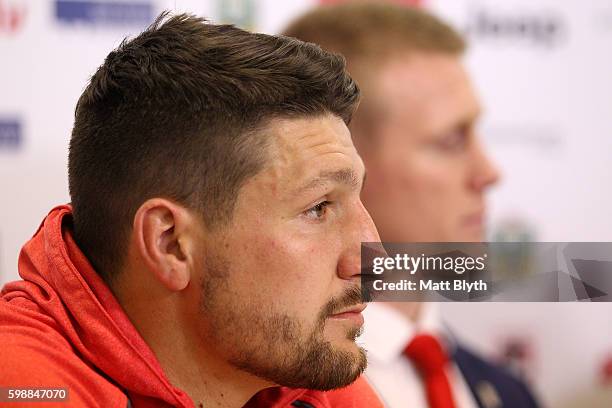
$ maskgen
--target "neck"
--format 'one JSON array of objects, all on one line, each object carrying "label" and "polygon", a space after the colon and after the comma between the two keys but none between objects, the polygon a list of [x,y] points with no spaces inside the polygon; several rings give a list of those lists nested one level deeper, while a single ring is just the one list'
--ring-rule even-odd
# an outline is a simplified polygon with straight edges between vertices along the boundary
[{"label": "neck", "polygon": [[232,367],[204,348],[183,338],[183,343],[159,344],[162,342],[153,342],[152,347],[171,383],[185,392],[190,396],[196,407],[216,407],[220,408],[241,407],[246,404],[249,399],[260,390],[269,385],[264,383],[259,379],[249,374]]},{"label": "neck", "polygon": [[[216,353],[213,345],[207,343],[197,324],[199,317],[196,312],[189,312],[182,304],[198,304],[179,299],[183,294],[165,292],[159,288],[143,288],[141,281],[137,294],[126,292],[117,287],[115,293],[129,318],[145,341],[153,351],[171,384],[188,394],[196,407],[242,407],[255,394],[260,390],[273,385],[233,366]],[[121,285],[134,288],[138,286]]]},{"label": "neck", "polygon": [[411,322],[416,323],[419,319],[421,312],[422,308],[420,303],[416,302],[389,302],[388,304],[396,310],[403,316]]}]

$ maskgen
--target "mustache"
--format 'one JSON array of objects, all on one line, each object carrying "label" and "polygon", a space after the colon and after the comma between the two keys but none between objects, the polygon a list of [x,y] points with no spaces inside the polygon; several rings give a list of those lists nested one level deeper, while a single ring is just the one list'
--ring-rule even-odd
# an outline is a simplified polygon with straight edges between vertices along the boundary
[{"label": "mustache", "polygon": [[369,302],[371,298],[368,291],[362,291],[361,287],[357,286],[351,286],[341,295],[335,298],[332,298],[324,307],[320,315],[321,320],[324,320],[328,317],[346,308],[360,304]]}]

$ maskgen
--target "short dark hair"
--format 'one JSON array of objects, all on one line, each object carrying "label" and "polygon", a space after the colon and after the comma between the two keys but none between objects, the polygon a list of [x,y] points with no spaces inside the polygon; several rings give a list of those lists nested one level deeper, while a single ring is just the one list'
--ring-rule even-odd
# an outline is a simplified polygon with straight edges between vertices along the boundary
[{"label": "short dark hair", "polygon": [[117,49],[111,52],[93,76],[77,103],[68,161],[69,185],[72,204],[75,240],[101,276],[110,283],[121,269],[135,212],[145,200],[155,197],[165,197],[200,212],[207,227],[213,228],[231,221],[235,201],[241,185],[261,169],[267,157],[268,138],[259,130],[271,119],[281,117],[300,117],[330,113],[341,118],[348,124],[359,100],[359,88],[346,72],[344,57],[324,51],[317,46],[288,37],[251,33],[230,25],[216,25],[192,15],[183,14],[172,16],[165,12],[149,28],[133,39],[125,39]]}]

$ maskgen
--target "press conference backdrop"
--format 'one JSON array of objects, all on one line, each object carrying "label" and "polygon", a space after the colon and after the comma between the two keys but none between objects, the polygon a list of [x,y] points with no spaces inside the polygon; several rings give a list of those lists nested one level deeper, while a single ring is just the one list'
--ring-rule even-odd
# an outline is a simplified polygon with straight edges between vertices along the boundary
[{"label": "press conference backdrop", "polygon": [[[466,60],[486,110],[480,129],[486,145],[505,175],[503,182],[490,194],[490,237],[499,240],[577,241],[612,241],[611,176],[612,172],[612,1],[538,0],[425,0],[404,2],[426,8],[446,19],[467,36],[470,46]],[[314,0],[279,1],[267,0],[85,0],[0,0],[0,284],[18,277],[16,265],[20,246],[34,233],[45,214],[54,205],[68,201],[66,162],[68,143],[76,101],[94,70],[121,40],[142,30],[164,9],[187,11],[262,32],[277,33],[293,18],[318,3]],[[504,361],[526,376],[547,406],[602,406],[601,397],[612,390],[612,305],[581,304],[444,304],[442,312],[457,335],[493,359]]]}]

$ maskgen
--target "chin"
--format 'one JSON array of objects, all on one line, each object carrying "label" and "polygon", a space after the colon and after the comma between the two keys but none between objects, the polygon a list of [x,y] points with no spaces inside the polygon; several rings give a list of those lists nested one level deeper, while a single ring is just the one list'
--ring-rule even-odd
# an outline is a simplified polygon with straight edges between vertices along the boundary
[{"label": "chin", "polygon": [[362,349],[353,339],[348,339],[337,339],[331,342],[331,343],[335,350],[347,352],[357,356],[359,355]]},{"label": "chin", "polygon": [[327,340],[333,343],[351,344],[355,345],[355,341],[360,335],[363,328],[363,324],[356,324],[347,319],[337,320],[328,319],[324,332],[324,335]]},{"label": "chin", "polygon": [[361,328],[355,328],[347,332],[346,329],[341,332],[335,331],[333,333],[329,333],[326,338],[335,350],[344,352],[349,353],[357,357],[364,351],[356,342],[356,338],[361,334]]}]

